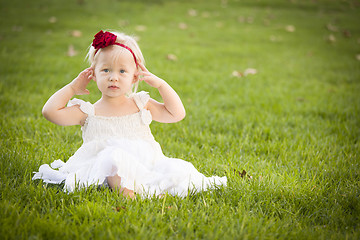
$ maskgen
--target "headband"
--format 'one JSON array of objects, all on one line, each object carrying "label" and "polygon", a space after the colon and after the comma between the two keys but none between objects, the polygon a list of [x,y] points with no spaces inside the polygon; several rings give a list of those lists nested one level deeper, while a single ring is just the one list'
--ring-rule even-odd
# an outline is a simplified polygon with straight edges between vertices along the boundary
[{"label": "headband", "polygon": [[135,54],[134,53],[129,47],[123,44],[116,42],[117,37],[115,34],[108,32],[109,31],[103,32],[101,29],[94,37],[94,39],[92,45],[96,50],[94,56],[98,51],[99,49],[104,48],[111,45],[117,45],[122,47],[128,50],[133,56],[136,66],[138,66],[138,65]]}]

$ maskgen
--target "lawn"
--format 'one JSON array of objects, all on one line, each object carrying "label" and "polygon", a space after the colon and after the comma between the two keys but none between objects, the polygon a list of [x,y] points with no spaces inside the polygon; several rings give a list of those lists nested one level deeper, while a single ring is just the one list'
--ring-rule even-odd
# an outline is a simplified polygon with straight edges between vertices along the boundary
[{"label": "lawn", "polygon": [[[312,0],[224,0],[166,1],[64,0],[0,1],[0,135],[0,239],[360,239],[360,96],[360,1]],[[67,160],[82,144],[80,128],[57,126],[45,120],[41,113],[42,106],[53,93],[72,80],[80,71],[89,65],[83,60],[93,37],[100,29],[113,29],[137,36],[149,70],[164,79],[175,88],[182,99],[188,114],[183,121],[173,124],[151,123],[152,132],[167,156],[185,159],[206,175],[228,176],[228,186],[179,198],[168,195],[161,199],[137,199],[133,201],[118,196],[108,189],[93,188],[66,194],[61,187],[30,180],[41,164],[58,159]],[[94,82],[89,87],[90,95],[79,97],[94,103],[100,96]],[[160,100],[157,90],[141,84],[139,89],[148,91],[153,98]],[[238,172],[244,169],[253,179],[242,178]]]}]

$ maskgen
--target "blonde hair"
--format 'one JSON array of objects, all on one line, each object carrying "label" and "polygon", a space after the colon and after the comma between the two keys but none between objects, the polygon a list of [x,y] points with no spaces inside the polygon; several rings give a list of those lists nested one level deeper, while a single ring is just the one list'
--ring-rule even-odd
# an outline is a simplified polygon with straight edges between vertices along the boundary
[{"label": "blonde hair", "polygon": [[[145,65],[145,61],[143,55],[137,42],[133,36],[127,35],[126,34],[113,31],[108,31],[117,36],[116,41],[118,43],[123,44],[130,48],[133,52],[135,55],[137,63]],[[98,52],[91,44],[89,47],[88,54],[87,52],[86,58],[89,63],[92,67],[96,64],[96,59],[99,54],[102,50],[102,48],[98,49]],[[133,84],[133,88],[132,92],[135,93],[137,90],[138,85],[138,81],[137,80],[135,84]]]}]

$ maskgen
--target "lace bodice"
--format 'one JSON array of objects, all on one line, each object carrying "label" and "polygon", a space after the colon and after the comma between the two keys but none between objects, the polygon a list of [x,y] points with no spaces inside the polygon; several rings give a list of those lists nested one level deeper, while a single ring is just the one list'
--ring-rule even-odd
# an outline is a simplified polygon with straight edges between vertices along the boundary
[{"label": "lace bodice", "polygon": [[79,105],[81,110],[88,115],[88,116],[82,129],[83,142],[85,143],[96,140],[104,140],[115,137],[116,138],[136,139],[151,140],[155,140],[151,132],[149,125],[152,121],[152,117],[150,111],[144,108],[150,97],[146,92],[143,91],[129,96],[133,98],[140,111],[136,113],[128,115],[116,117],[107,117],[95,115],[94,107],[91,103],[76,99],[70,100],[68,106]]}]

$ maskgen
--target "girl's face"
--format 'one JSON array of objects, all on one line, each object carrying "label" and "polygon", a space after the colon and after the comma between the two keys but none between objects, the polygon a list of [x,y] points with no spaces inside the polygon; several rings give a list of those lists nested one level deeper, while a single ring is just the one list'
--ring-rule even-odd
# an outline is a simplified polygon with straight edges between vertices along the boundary
[{"label": "girl's face", "polygon": [[94,79],[97,83],[98,88],[102,93],[103,97],[116,97],[123,96],[131,91],[132,84],[136,82],[136,78],[135,76],[136,70],[136,66],[132,54],[127,50],[117,46],[109,46],[109,47],[102,49],[98,56],[95,64],[94,75]]}]

